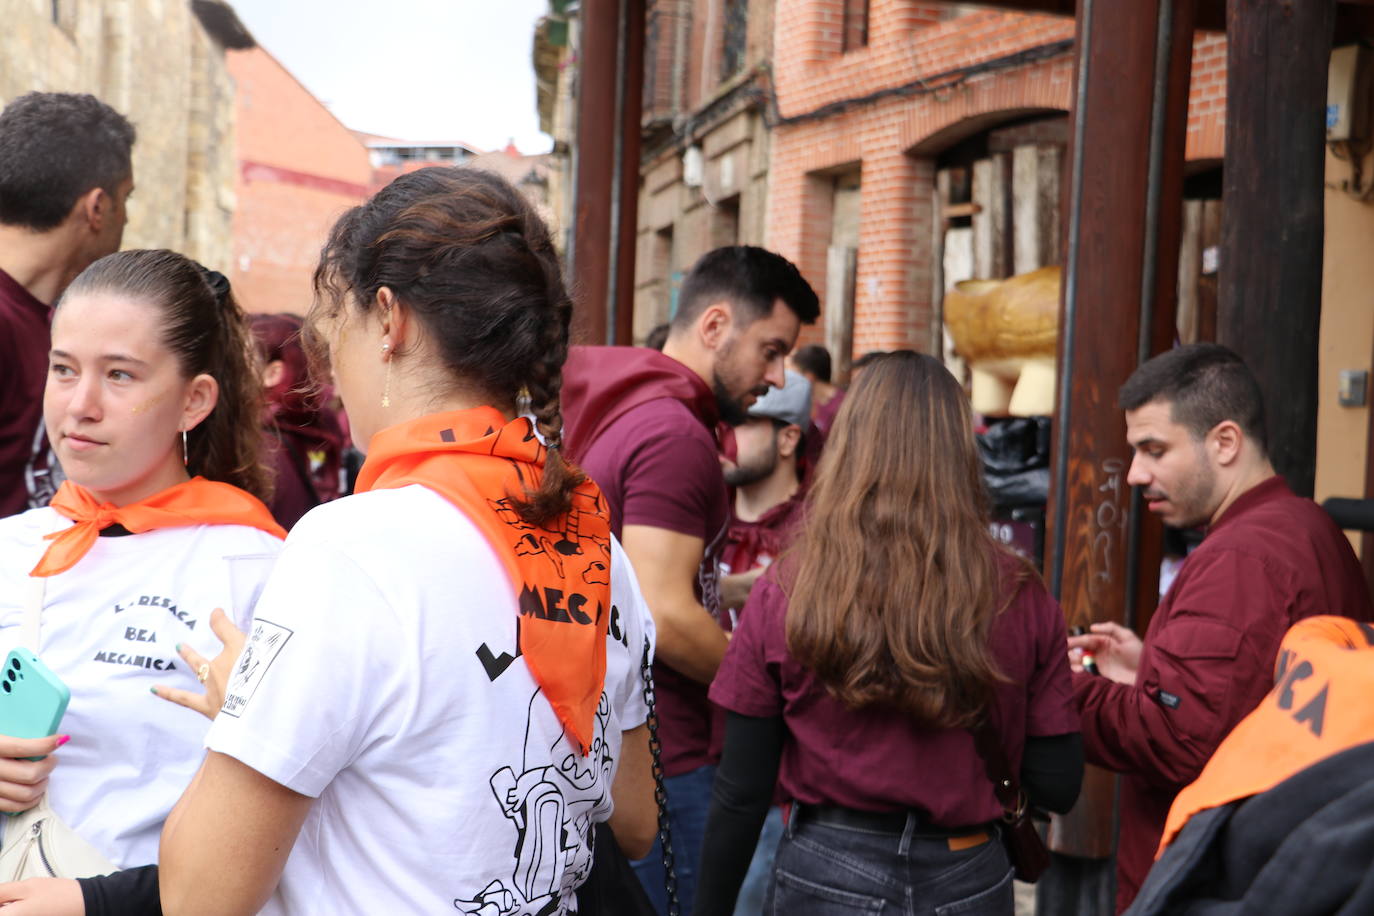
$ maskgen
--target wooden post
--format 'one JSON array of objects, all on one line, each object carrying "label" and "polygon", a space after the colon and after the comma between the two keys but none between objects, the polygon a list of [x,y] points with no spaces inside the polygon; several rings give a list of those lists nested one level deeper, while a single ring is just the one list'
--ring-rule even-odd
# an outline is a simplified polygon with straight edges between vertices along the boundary
[{"label": "wooden post", "polygon": [[1296,493],[1312,496],[1315,474],[1318,350],[1324,238],[1325,111],[1327,79],[1336,5],[1335,0],[1229,0],[1227,7],[1228,42],[1224,198],[1218,314],[1218,341],[1236,350],[1254,372],[1264,393],[1271,460]]},{"label": "wooden post", "polygon": [[569,258],[575,303],[572,333],[575,342],[588,344],[629,343],[633,318],[634,266],[638,191],[644,32],[644,0],[582,0],[578,82],[578,113],[575,155],[575,226]]},{"label": "wooden post", "polygon": [[[1058,407],[1049,524],[1049,580],[1072,625],[1107,620],[1132,625],[1155,605],[1161,539],[1125,480],[1130,458],[1116,392],[1139,362],[1171,345],[1174,332],[1188,89],[1191,64],[1194,0],[1078,0],[1076,85],[1072,117],[1065,270],[1060,322]],[[1040,913],[1111,913],[1115,835],[1115,778],[1095,770],[1073,813],[1054,822],[1051,841],[1057,853],[1075,857],[1043,879],[1038,891]]]},{"label": "wooden post", "polygon": [[947,209],[950,203],[950,176],[947,169],[938,171],[933,192],[932,219],[932,256],[931,260],[932,312],[932,323],[929,354],[944,360],[944,317],[943,302],[947,287],[944,268],[945,238],[948,227]]},{"label": "wooden post", "polygon": [[842,245],[831,245],[827,252],[827,264],[824,319],[825,343],[832,356],[832,372],[835,378],[847,382],[852,360],[855,287],[858,249]]},{"label": "wooden post", "polygon": [[1183,231],[1179,265],[1179,282],[1177,320],[1180,341],[1185,344],[1194,343],[1199,340],[1199,322],[1198,293],[1202,270],[1202,218],[1204,202],[1200,200],[1189,200],[1184,203]]},{"label": "wooden post", "polygon": [[1018,275],[1059,262],[1059,226],[1061,157],[1059,147],[1027,145],[1015,148],[1012,154],[1012,220],[1014,237],[1012,274]]},{"label": "wooden post", "polygon": [[972,200],[976,207],[972,219],[974,232],[975,276],[980,279],[998,279],[1006,277],[1010,266],[1009,221],[1008,205],[1010,197],[1009,180],[1009,153],[996,153],[973,164]]}]

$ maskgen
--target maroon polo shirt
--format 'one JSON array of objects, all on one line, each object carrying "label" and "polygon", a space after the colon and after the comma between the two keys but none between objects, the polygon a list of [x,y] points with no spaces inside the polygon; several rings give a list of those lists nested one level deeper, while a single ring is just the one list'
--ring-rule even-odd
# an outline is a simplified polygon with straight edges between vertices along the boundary
[{"label": "maroon polo shirt", "polygon": [[[709,695],[717,704],[744,716],[782,717],[787,727],[778,779],[782,794],[804,803],[837,805],[871,811],[914,809],[926,812],[934,823],[951,828],[979,824],[998,819],[1002,811],[968,730],[922,727],[905,714],[883,706],[852,710],[833,697],[811,672],[792,658],[786,647],[786,598],[772,571],[755,585]],[[1062,612],[1033,573],[1024,578],[991,629],[990,642],[996,662],[1008,681],[997,686],[992,718],[1013,768],[1018,770],[1026,737],[1068,734],[1078,730],[1065,649],[1066,632]],[[1016,561],[1007,559],[1002,566],[1009,582]]]},{"label": "maroon polo shirt", "polygon": [[[619,538],[624,525],[646,525],[700,538],[706,546],[695,586],[699,601],[719,622],[718,560],[729,514],[728,497],[718,456],[714,399],[708,387],[685,366],[648,348],[575,347],[564,369],[566,434],[571,455],[604,492],[610,509],[613,533]],[[712,711],[705,686],[657,660],[653,667],[664,773],[671,777],[717,761],[711,749]]]},{"label": "maroon polo shirt", "polygon": [[46,452],[46,438],[38,439],[42,423],[42,405],[50,345],[50,307],[38,300],[8,274],[0,269],[0,518],[28,509],[29,488],[28,478],[36,451]]},{"label": "maroon polo shirt", "polygon": [[1081,705],[1086,759],[1121,773],[1117,912],[1130,905],[1152,863],[1171,803],[1179,791],[1194,780],[1223,738],[1271,690],[1274,665],[1282,635],[1297,621],[1317,614],[1335,614],[1368,621],[1373,613],[1360,564],[1345,537],[1317,504],[1293,494],[1281,477],[1272,477],[1244,493],[1223,513],[1185,563],[1152,618],[1146,634],[1135,686],[1081,674],[1074,676],[1075,693]]}]

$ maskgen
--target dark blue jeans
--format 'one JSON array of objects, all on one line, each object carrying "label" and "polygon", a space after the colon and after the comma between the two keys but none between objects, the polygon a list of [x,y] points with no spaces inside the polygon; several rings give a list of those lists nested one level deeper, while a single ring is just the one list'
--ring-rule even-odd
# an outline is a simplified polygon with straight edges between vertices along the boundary
[{"label": "dark blue jeans", "polygon": [[1014,912],[1012,869],[994,827],[989,827],[989,841],[968,849],[952,850],[947,837],[924,834],[915,818],[910,816],[903,833],[883,833],[792,818],[778,849],[772,885],[764,904],[764,913],[791,916],[845,916],[862,913],[892,916],[1012,916]]},{"label": "dark blue jeans", "polygon": [[[683,915],[691,914],[700,855],[716,769],[715,765],[708,765],[687,773],[665,778],[665,785],[678,897]],[[667,914],[667,902],[661,844],[657,839],[646,858],[632,862],[632,866],[659,913]]]}]

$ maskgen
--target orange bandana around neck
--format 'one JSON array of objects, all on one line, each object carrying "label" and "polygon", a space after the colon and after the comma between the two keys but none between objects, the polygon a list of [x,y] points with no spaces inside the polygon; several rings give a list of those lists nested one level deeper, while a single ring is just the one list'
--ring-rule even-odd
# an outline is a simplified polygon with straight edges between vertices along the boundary
[{"label": "orange bandana around neck", "polygon": [[95,544],[101,530],[118,523],[135,534],[156,529],[205,525],[239,525],[256,528],[283,540],[286,534],[261,501],[247,492],[230,484],[195,477],[139,501],[120,507],[100,502],[86,489],[68,480],[63,483],[49,505],[58,513],[75,522],[73,526],[44,536],[52,542],[30,575],[38,577],[53,576],[72,568]]},{"label": "orange bandana around neck", "polygon": [[515,591],[519,609],[518,648],[561,723],[585,757],[593,741],[596,710],[604,685],[610,604],[610,527],[608,509],[600,490],[589,479],[575,489],[571,513],[540,526],[523,521],[514,507],[514,499],[539,486],[546,452],[526,417],[508,421],[497,409],[483,407],[431,415],[386,429],[373,436],[356,488],[357,492],[419,484],[445,497],[476,525],[501,560]]},{"label": "orange bandana around neck", "polygon": [[1275,672],[1275,686],[1256,709],[1240,722],[1221,744],[1194,782],[1179,793],[1169,813],[1160,847],[1161,853],[1194,814],[1266,791],[1308,767],[1357,745],[1374,741],[1374,705],[1368,701],[1374,689],[1374,626],[1342,617],[1322,616],[1305,619],[1292,627],[1282,641]]}]

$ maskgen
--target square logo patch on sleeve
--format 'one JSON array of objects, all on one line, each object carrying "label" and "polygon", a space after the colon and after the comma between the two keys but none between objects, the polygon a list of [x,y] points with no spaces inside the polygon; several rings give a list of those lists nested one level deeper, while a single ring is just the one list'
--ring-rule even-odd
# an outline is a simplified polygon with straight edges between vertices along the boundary
[{"label": "square logo patch on sleeve", "polygon": [[221,712],[238,718],[250,700],[270,667],[293,634],[293,630],[263,619],[254,619],[250,637],[236,663],[227,688]]}]

